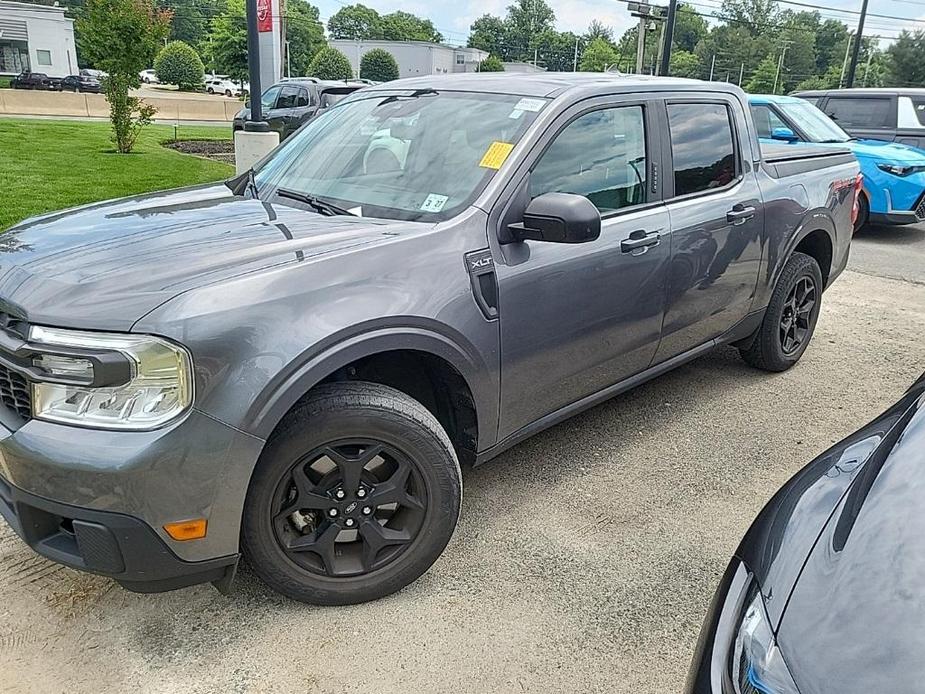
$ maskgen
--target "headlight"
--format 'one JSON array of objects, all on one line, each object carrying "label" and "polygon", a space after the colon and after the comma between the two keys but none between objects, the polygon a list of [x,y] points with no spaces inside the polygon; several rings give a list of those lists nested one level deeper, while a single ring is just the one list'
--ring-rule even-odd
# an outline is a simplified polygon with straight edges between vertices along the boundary
[{"label": "headlight", "polygon": [[775,640],[760,592],[753,581],[750,599],[746,599],[746,605],[732,650],[730,661],[731,679],[735,694],[799,694]]},{"label": "headlight", "polygon": [[[178,345],[153,336],[84,332],[32,326],[29,333],[29,341],[40,350],[47,345],[50,353],[34,356],[33,363],[40,380],[31,384],[33,417],[39,419],[89,427],[128,430],[146,430],[161,426],[187,409],[192,401],[191,359],[187,351]],[[117,385],[100,385],[95,369],[109,368],[108,355],[118,357],[124,376]]]},{"label": "headlight", "polygon": [[879,163],[877,165],[881,170],[894,175],[902,177],[908,176],[914,173],[925,171],[925,166],[908,166]]}]

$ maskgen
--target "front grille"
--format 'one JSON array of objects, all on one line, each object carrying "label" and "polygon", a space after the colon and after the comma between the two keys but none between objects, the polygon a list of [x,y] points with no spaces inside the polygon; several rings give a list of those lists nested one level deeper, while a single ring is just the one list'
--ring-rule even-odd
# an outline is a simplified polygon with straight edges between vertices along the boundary
[{"label": "front grille", "polygon": [[4,406],[15,412],[22,418],[26,420],[30,419],[32,414],[31,391],[29,384],[22,376],[0,364],[0,400]]},{"label": "front grille", "polygon": [[915,208],[914,213],[917,219],[921,221],[925,220],[925,193],[920,198],[918,203]]}]

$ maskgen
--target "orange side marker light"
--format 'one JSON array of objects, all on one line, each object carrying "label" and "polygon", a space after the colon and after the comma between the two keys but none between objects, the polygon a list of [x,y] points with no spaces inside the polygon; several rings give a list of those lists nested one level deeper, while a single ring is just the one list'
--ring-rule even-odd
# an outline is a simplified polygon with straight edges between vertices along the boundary
[{"label": "orange side marker light", "polygon": [[207,520],[203,518],[195,519],[170,523],[164,525],[164,529],[171,538],[175,540],[182,541],[205,538],[207,531]]}]

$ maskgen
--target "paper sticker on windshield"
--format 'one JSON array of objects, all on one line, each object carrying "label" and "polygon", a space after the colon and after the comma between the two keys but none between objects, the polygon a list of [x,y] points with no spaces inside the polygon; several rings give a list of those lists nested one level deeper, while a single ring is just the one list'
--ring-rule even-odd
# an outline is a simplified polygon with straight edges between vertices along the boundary
[{"label": "paper sticker on windshield", "polygon": [[514,107],[515,110],[524,111],[537,112],[542,109],[546,102],[544,99],[528,98],[522,98]]},{"label": "paper sticker on windshield", "polygon": [[488,148],[480,161],[479,166],[484,168],[497,169],[501,167],[512,150],[514,145],[506,142],[494,141]]},{"label": "paper sticker on windshield", "polygon": [[509,115],[510,120],[511,119],[516,119],[520,118],[523,114],[523,111],[515,108]]},{"label": "paper sticker on windshield", "polygon": [[448,196],[430,193],[420,207],[420,211],[436,213],[441,211],[448,200]]}]

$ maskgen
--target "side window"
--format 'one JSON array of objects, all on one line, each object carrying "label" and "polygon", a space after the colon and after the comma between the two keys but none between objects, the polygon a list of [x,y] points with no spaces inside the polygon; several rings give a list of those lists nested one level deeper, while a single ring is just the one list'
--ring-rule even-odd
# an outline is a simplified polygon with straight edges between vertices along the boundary
[{"label": "side window", "polygon": [[889,98],[863,98],[829,97],[825,112],[843,127],[892,127],[891,121],[891,106]]},{"label": "side window", "polygon": [[275,107],[280,90],[279,86],[274,86],[264,91],[261,97],[261,104],[264,109],[271,109]]},{"label": "side window", "polygon": [[673,165],[675,192],[677,196],[723,187],[733,182],[736,177],[736,156],[729,109],[726,105],[713,103],[677,103],[668,105],[669,128]]},{"label": "side window", "polygon": [[277,99],[276,108],[282,109],[295,107],[297,105],[299,88],[292,86],[283,86]]},{"label": "side window", "polygon": [[766,138],[770,138],[775,128],[789,128],[768,105],[764,104],[750,106],[752,114],[756,126],[758,137]]},{"label": "side window", "polygon": [[584,114],[567,125],[556,137],[533,168],[529,185],[531,198],[549,192],[573,193],[587,197],[603,214],[646,202],[647,161],[645,137],[644,109],[640,106],[627,106],[599,110]]},{"label": "side window", "polygon": [[308,90],[302,87],[299,91],[297,101],[297,106],[301,107],[310,106],[310,100]]},{"label": "side window", "polygon": [[898,96],[898,118],[897,126],[900,128],[911,128],[918,129],[925,126],[925,96]]}]

